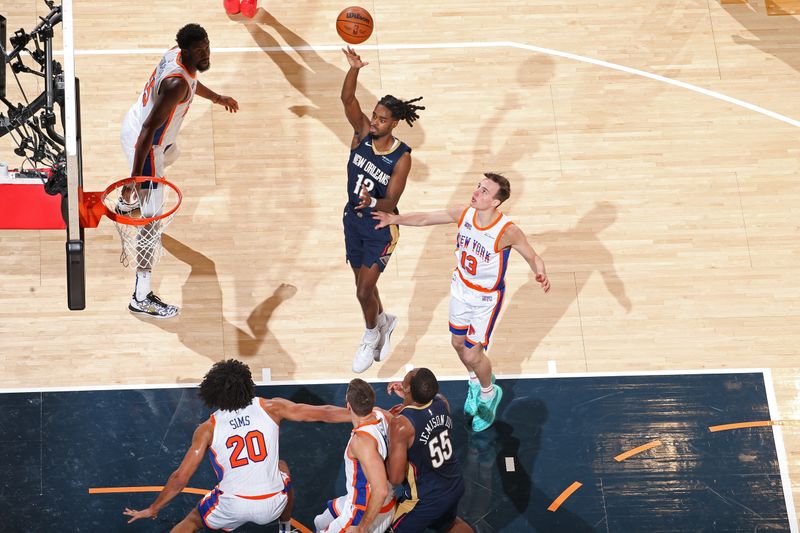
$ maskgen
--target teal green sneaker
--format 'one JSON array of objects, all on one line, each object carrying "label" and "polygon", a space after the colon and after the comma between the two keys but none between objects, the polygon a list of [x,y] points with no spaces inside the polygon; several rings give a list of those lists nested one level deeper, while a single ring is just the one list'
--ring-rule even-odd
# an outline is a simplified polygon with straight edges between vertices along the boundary
[{"label": "teal green sneaker", "polygon": [[[480,393],[480,384],[473,384],[470,380],[467,385],[469,386],[468,393],[464,406],[464,413],[468,416],[474,417],[476,415],[478,407],[478,400]],[[491,379],[493,384],[495,383],[496,379],[494,374],[492,374]]]},{"label": "teal green sneaker", "polygon": [[494,385],[495,394],[488,402],[481,400],[478,392],[477,412],[472,422],[472,427],[473,431],[478,432],[482,431],[490,427],[495,420],[497,408],[502,399],[503,391],[500,386]]},{"label": "teal green sneaker", "polygon": [[464,413],[468,416],[474,416],[477,412],[477,405],[478,399],[480,392],[480,384],[474,384],[470,381],[468,384],[468,392],[466,400],[464,406]]}]

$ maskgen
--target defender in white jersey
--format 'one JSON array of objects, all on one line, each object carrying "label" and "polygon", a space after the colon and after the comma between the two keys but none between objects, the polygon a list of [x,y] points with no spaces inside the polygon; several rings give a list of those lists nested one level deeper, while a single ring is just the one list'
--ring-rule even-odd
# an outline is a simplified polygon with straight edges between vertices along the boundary
[{"label": "defender in white jersey", "polygon": [[[176,160],[179,152],[176,141],[183,119],[190,107],[195,94],[223,106],[230,112],[238,112],[238,103],[232,97],[220,95],[204,86],[197,78],[197,72],[204,72],[210,68],[210,45],[206,31],[198,24],[188,24],[179,30],[177,37],[178,46],[167,51],[151,75],[138,99],[130,108],[123,121],[120,136],[123,150],[129,162],[131,177],[142,176],[164,177],[165,168]],[[139,268],[136,274],[136,285],[129,306],[130,311],[160,318],[174,317],[178,312],[177,307],[163,303],[151,290],[151,269]],[[156,183],[143,182],[136,192],[131,187],[125,191],[117,208],[118,213],[124,214],[139,207],[144,217],[158,216],[163,192]]]},{"label": "defender in white jersey", "polygon": [[390,527],[394,514],[395,500],[392,488],[388,480],[385,463],[388,453],[388,423],[393,415],[374,407],[375,393],[369,384],[360,379],[353,379],[349,384],[346,397],[354,428],[344,452],[346,494],[328,502],[327,509],[315,518],[316,532],[335,533],[353,532],[364,533],[383,533]]},{"label": "defender in white jersey", "polygon": [[185,488],[204,457],[208,456],[219,482],[172,531],[177,532],[193,532],[204,527],[213,530],[231,530],[249,522],[263,525],[278,520],[280,533],[294,532],[291,522],[293,499],[288,465],[279,458],[278,434],[281,420],[303,421],[346,422],[352,420],[348,410],[340,407],[299,404],[280,398],[260,398],[255,396],[255,388],[249,368],[244,363],[232,359],[216,363],[206,375],[200,386],[199,396],[209,407],[217,409],[194,433],[191,445],[178,469],[170,476],[163,490],[148,508],[141,511],[126,509],[124,514],[131,517],[129,523],[142,518],[155,518],[160,510]]},{"label": "defender in white jersey", "polygon": [[504,278],[510,249],[514,249],[526,260],[545,293],[551,289],[543,261],[528,242],[525,234],[497,209],[510,195],[510,184],[506,178],[498,174],[486,173],[473,194],[468,208],[453,206],[443,211],[399,215],[373,211],[373,218],[379,221],[378,228],[391,224],[418,226],[452,223],[459,224],[455,250],[457,266],[452,275],[449,322],[452,344],[470,375],[468,395],[464,408],[465,413],[473,417],[472,425],[473,431],[483,431],[494,422],[497,408],[502,398],[502,389],[494,383],[491,362],[484,353],[501,309],[505,288]]}]

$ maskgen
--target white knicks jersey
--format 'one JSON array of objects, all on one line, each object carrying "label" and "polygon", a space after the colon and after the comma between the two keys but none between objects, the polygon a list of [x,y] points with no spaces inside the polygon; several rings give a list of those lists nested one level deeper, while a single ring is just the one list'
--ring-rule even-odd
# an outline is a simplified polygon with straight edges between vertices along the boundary
[{"label": "white knicks jersey", "polygon": [[503,288],[510,248],[498,249],[499,242],[503,234],[512,223],[506,215],[498,212],[498,217],[485,227],[480,227],[477,220],[477,212],[473,207],[468,207],[463,211],[458,224],[458,230],[455,253],[457,261],[456,271],[464,285],[481,292],[490,292]]},{"label": "white knicks jersey", "polygon": [[217,486],[222,492],[244,497],[248,499],[260,498],[284,491],[284,483],[278,468],[279,456],[279,427],[263,408],[258,397],[254,397],[250,406],[236,411],[217,410],[210,418],[214,426],[212,443],[208,451],[208,455],[219,481]]},{"label": "white knicks jersey", "polygon": [[[348,455],[350,441],[344,451],[345,477],[347,488],[347,502],[358,511],[365,512],[370,492],[369,484],[359,462]],[[377,410],[372,411],[378,420],[363,424],[353,429],[351,436],[357,433],[369,435],[376,442],[379,453],[384,462],[388,454],[388,424],[382,412]],[[389,493],[385,501],[381,505],[383,506],[392,501],[394,497],[391,485],[389,485]],[[360,520],[360,513],[356,513],[356,517],[352,525],[357,525]]]},{"label": "white knicks jersey", "polygon": [[159,93],[162,82],[166,79],[176,77],[183,78],[190,89],[190,93],[188,97],[177,104],[172,113],[163,124],[159,125],[153,139],[153,146],[169,146],[175,142],[184,117],[189,109],[196,91],[197,83],[196,76],[190,75],[181,62],[181,50],[177,46],[166,52],[146,84],[136,103],[130,108],[124,122],[127,128],[131,128],[134,134],[138,136],[142,126],[153,109],[156,97]]}]

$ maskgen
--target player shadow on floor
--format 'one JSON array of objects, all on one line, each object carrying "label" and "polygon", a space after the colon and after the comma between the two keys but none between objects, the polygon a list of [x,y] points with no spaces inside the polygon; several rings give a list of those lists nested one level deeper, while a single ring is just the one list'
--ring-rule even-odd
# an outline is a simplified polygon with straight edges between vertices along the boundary
[{"label": "player shadow on floor", "polygon": [[[432,327],[440,330],[443,339],[449,338],[448,323],[432,324],[433,314],[440,302],[449,300],[450,277],[455,265],[453,250],[454,227],[450,225],[432,226],[424,246],[425,254],[421,256],[414,270],[414,288],[406,313],[409,327],[404,337],[394,346],[391,357],[379,368],[378,377],[392,377],[413,359],[419,339]],[[506,92],[504,100],[484,122],[484,126],[478,130],[478,136],[469,154],[473,158],[468,171],[459,179],[449,199],[443,201],[440,210],[450,205],[468,205],[470,196],[485,172],[499,172],[511,180],[512,196],[502,207],[503,212],[509,212],[513,221],[514,205],[525,196],[526,180],[534,178],[519,173],[512,168],[524,157],[530,157],[540,151],[540,139],[527,131],[517,130],[507,135],[495,150],[491,141],[503,132],[504,119],[507,114],[518,112],[525,100],[525,92],[518,90]],[[519,65],[517,78],[523,88],[533,88],[547,85],[553,74],[554,66],[552,58],[545,56],[535,56]],[[441,351],[452,352],[448,341],[443,341]],[[399,245],[402,252],[402,233],[406,231],[419,231],[414,228],[403,228]],[[496,168],[497,162],[503,162],[504,168]],[[391,302],[385,302],[387,308],[391,313]],[[525,143],[522,147],[517,139],[524,139]]]},{"label": "player shadow on floor", "polygon": [[[513,375],[521,373],[523,364],[532,357],[537,348],[548,334],[564,316],[573,303],[577,299],[591,276],[596,272],[600,274],[609,293],[627,314],[632,310],[632,304],[626,293],[625,286],[615,269],[613,256],[600,239],[599,234],[615,222],[617,217],[617,207],[608,202],[599,202],[572,227],[564,231],[551,231],[529,235],[529,241],[541,244],[543,249],[541,253],[546,265],[554,266],[560,271],[573,271],[575,282],[563,287],[556,287],[545,298],[541,294],[541,289],[531,273],[528,281],[513,292],[493,339],[490,357],[504,364],[495,366],[496,372]],[[518,336],[520,332],[525,332],[526,342],[521,344],[527,347],[522,354],[519,342],[508,342],[511,336]],[[584,359],[587,369],[589,363]]]},{"label": "player shadow on floor", "polygon": [[[285,78],[294,88],[311,101],[313,105],[296,105],[289,108],[298,118],[309,117],[321,122],[327,129],[337,136],[343,146],[349,147],[353,135],[352,128],[345,117],[340,97],[341,88],[346,72],[347,62],[339,51],[330,56],[344,66],[342,68],[326,61],[299,35],[284,25],[263,8],[259,9],[252,23],[245,25],[255,42],[282,72]],[[418,121],[413,128],[403,124],[398,132],[398,136],[415,151],[409,181],[426,181],[429,169],[419,155],[425,142],[425,131]],[[369,116],[380,97],[376,95],[359,82],[356,93],[363,110]],[[262,26],[273,28],[288,45],[294,48],[306,47],[295,52],[303,61],[298,61],[294,55],[279,49],[281,45],[273,35],[264,30]],[[346,173],[347,149],[341,151],[341,177],[343,188],[346,183]],[[398,98],[409,99],[420,95],[416,94],[400,94],[390,89],[387,94],[392,94]],[[379,68],[378,61],[365,68]]]},{"label": "player shadow on floor", "polygon": [[[279,375],[291,375],[297,366],[268,327],[269,318],[279,305],[296,294],[296,287],[283,283],[276,288],[273,293],[256,306],[247,318],[250,334],[228,321],[224,316],[222,290],[214,261],[165,233],[162,239],[163,248],[192,269],[182,287],[182,305],[180,315],[174,319],[154,320],[135,315],[139,319],[176,335],[187,348],[215,362],[228,357],[242,357],[250,366],[280,369]],[[226,343],[235,338],[236,353],[228,353]],[[221,321],[221,330],[208,328],[208,323],[217,320]],[[263,364],[255,363],[251,358],[263,358]],[[222,351],[217,351],[222,333]],[[268,352],[261,353],[264,345],[269,347]]]},{"label": "player shadow on floor", "polygon": [[[726,13],[740,23],[743,28],[753,37],[744,37],[735,34],[731,36],[735,44],[750,46],[758,49],[764,53],[774,57],[794,70],[800,72],[800,56],[797,52],[796,46],[788,46],[788,36],[797,36],[800,32],[800,25],[796,16],[767,16],[766,7],[762,2],[755,10],[750,4],[725,4],[721,6]],[[768,20],[769,24],[765,24]]]},{"label": "player shadow on floor", "polygon": [[[542,533],[586,533],[596,531],[584,519],[569,510],[569,501],[554,512],[546,510],[559,494],[547,494],[537,487],[536,475],[532,475],[541,447],[541,435],[548,416],[548,411],[544,401],[530,396],[515,398],[513,382],[506,381],[503,385],[507,391],[498,412],[498,419],[492,427],[480,433],[468,431],[468,450],[463,465],[466,489],[459,506],[459,515],[471,525],[476,533],[527,531]],[[513,470],[507,466],[513,460]]]}]

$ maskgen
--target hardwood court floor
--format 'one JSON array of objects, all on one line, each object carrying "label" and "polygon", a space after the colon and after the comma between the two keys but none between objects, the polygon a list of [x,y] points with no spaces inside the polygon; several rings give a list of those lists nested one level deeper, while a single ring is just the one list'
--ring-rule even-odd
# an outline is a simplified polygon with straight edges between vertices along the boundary
[{"label": "hardwood court floor", "polygon": [[[361,74],[358,96],[365,110],[386,92],[406,98],[424,95],[426,108],[414,129],[401,125],[396,134],[415,148],[411,178],[399,207],[404,211],[435,209],[465,201],[484,170],[507,173],[514,192],[505,209],[526,232],[548,266],[554,290],[544,297],[517,256],[509,267],[507,303],[490,352],[498,373],[542,373],[555,363],[559,372],[772,367],[781,420],[800,418],[800,283],[795,273],[800,257],[797,125],[673,84],[555,54],[561,51],[637,69],[695,85],[794,118],[800,102],[800,22],[794,16],[768,17],[762,0],[722,5],[713,0],[560,2],[466,1],[368,2],[378,27],[363,55],[371,63]],[[362,324],[344,254],[340,224],[349,131],[338,97],[346,66],[332,22],[345,2],[269,3],[253,22],[226,16],[217,1],[177,3],[79,2],[76,8],[76,48],[119,52],[76,57],[83,90],[84,159],[87,189],[100,189],[127,170],[117,139],[120,120],[180,26],[193,20],[206,26],[216,50],[202,82],[239,100],[242,112],[234,116],[197,98],[179,139],[183,155],[169,173],[185,194],[184,206],[168,231],[167,253],[155,273],[155,289],[165,300],[183,306],[179,320],[157,322],[138,319],[125,311],[133,277],[117,264],[118,239],[110,223],[87,233],[88,309],[74,314],[66,310],[62,232],[3,232],[0,236],[0,385],[7,388],[128,383],[196,382],[215,359],[237,357],[279,379],[346,378]],[[366,376],[391,377],[411,362],[451,376],[462,373],[445,328],[453,227],[401,229],[401,241],[379,286],[388,309],[400,315],[393,356]],[[32,0],[1,0],[11,28],[33,26],[45,7]],[[783,426],[795,497],[800,496],[800,430]],[[486,45],[497,41],[529,45],[551,50]],[[0,152],[15,167],[6,137]],[[289,50],[310,45],[332,48]]]}]

